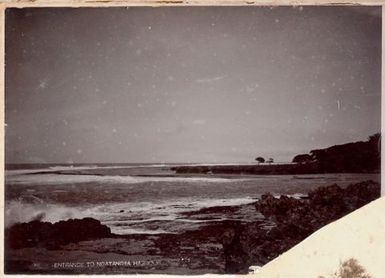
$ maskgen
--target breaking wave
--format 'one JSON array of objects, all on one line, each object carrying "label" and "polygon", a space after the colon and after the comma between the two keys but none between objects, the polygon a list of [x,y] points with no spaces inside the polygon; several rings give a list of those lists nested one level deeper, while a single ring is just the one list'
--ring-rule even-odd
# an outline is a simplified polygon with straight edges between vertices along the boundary
[{"label": "breaking wave", "polygon": [[[7,182],[17,185],[18,184],[37,184],[41,185],[52,184],[63,184],[86,183],[90,182],[101,183],[105,183],[132,184],[150,182],[205,182],[209,183],[228,182],[234,182],[234,179],[208,177],[210,178],[202,177],[170,177],[150,176],[144,177],[140,176],[108,176],[90,175],[48,174],[36,174],[32,175],[7,175]],[[238,181],[249,180],[247,179],[235,179]]]},{"label": "breaking wave", "polygon": [[[255,199],[251,198],[217,199],[198,199],[190,198],[161,201],[156,203],[152,202],[139,202],[113,203],[100,205],[71,207],[59,204],[49,204],[45,203],[40,199],[32,195],[20,197],[19,199],[10,201],[6,203],[6,209],[5,226],[8,227],[16,223],[29,222],[35,220],[44,221],[54,223],[63,220],[67,220],[73,218],[78,218],[91,217],[99,220],[104,224],[110,227],[112,232],[121,234],[142,233],[162,233],[167,232],[167,228],[163,229],[160,227],[156,231],[149,229],[145,229],[146,223],[150,223],[155,221],[166,222],[180,221],[180,213],[198,210],[202,208],[218,206],[231,206],[245,204],[255,201]],[[143,229],[134,228],[136,224],[143,223]],[[195,222],[203,222],[201,221],[192,221]]]},{"label": "breaking wave", "polygon": [[27,203],[20,200],[13,200],[5,204],[5,227],[9,227],[16,223],[20,223],[29,222],[35,220],[44,221],[53,223],[62,220],[67,220],[73,218],[84,218],[82,211],[78,209],[54,204],[46,204],[37,202],[33,203]]}]

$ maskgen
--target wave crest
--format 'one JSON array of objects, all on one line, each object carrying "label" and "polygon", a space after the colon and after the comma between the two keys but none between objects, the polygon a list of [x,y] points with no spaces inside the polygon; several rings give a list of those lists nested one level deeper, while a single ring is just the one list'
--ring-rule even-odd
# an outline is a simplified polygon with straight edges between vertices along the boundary
[{"label": "wave crest", "polygon": [[61,220],[67,220],[73,218],[81,218],[85,217],[82,212],[78,209],[59,205],[47,204],[35,202],[36,203],[26,203],[19,199],[8,202],[5,207],[5,227],[9,227],[16,223],[30,222],[34,220],[43,221],[47,221],[53,223],[57,222]]}]

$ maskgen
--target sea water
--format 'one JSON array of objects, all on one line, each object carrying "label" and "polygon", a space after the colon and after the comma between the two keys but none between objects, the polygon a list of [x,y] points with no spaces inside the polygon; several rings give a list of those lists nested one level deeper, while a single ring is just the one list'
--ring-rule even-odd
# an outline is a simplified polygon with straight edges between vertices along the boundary
[{"label": "sea water", "polygon": [[259,213],[249,210],[239,215],[223,214],[211,219],[190,219],[185,213],[211,207],[244,205],[255,202],[262,194],[269,192],[275,195],[302,195],[315,188],[336,183],[343,187],[353,183],[369,180],[380,181],[380,174],[327,174],[305,175],[209,175],[194,176],[178,175],[171,170],[172,165],[163,164],[143,165],[138,164],[123,165],[114,164],[112,165],[22,165],[10,167],[5,172],[6,189],[5,194],[5,225],[9,226],[15,223],[36,220],[52,222],[74,218],[92,217],[109,226],[114,233],[123,234],[145,233],[149,234],[164,233],[177,233],[192,229],[211,221],[237,220],[246,222],[255,220]]}]

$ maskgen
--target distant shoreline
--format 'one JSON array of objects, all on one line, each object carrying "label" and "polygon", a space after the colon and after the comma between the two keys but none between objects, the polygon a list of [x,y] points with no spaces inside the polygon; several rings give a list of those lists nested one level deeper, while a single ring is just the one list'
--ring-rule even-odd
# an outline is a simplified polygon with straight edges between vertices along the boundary
[{"label": "distant shoreline", "polygon": [[[56,167],[66,167],[70,168],[85,167],[95,168],[104,167],[112,167],[116,168],[119,167],[123,168],[130,167],[173,167],[196,166],[248,166],[259,165],[255,162],[226,162],[222,163],[212,162],[201,162],[203,163],[195,162],[182,162],[178,163],[174,162],[170,163],[161,162],[149,163],[143,163],[139,162],[137,163],[5,163],[5,170],[16,170],[39,169],[44,169]],[[294,164],[291,162],[277,162],[270,164],[273,165],[283,165]],[[269,165],[268,163],[258,164],[261,165]]]},{"label": "distant shoreline", "polygon": [[369,170],[353,171],[349,170],[351,169],[333,171],[320,168],[317,162],[303,164],[299,163],[283,164],[259,165],[237,165],[215,166],[181,166],[171,167],[171,170],[175,171],[177,175],[178,174],[203,174],[207,175],[214,174],[221,174],[244,175],[289,175],[312,174],[344,173],[380,173],[379,169],[368,171]]},{"label": "distant shoreline", "polygon": [[[312,165],[283,164],[273,165],[238,165],[194,166],[158,167],[163,169],[164,173],[144,174],[135,174],[128,172],[126,173],[122,171],[111,176],[151,177],[168,178],[180,177],[178,178],[205,178],[210,177],[232,179],[246,178],[250,177],[261,176],[288,175],[303,175],[326,174],[348,174],[379,174],[380,170],[376,171],[346,172],[330,172],[320,171],[316,166]],[[87,169],[80,170],[75,169],[73,170],[64,170],[38,171],[29,173],[25,173],[25,175],[50,175],[54,174],[59,175],[73,175],[86,176],[90,175],[95,176],[105,176],[104,171],[95,169],[91,171]],[[126,167],[116,168],[118,170],[122,170]]]}]

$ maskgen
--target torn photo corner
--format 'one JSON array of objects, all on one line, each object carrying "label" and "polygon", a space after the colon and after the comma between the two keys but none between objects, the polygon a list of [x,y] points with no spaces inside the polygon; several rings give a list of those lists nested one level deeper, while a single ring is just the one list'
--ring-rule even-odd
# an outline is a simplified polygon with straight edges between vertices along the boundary
[{"label": "torn photo corner", "polygon": [[[377,261],[385,251],[383,238],[365,230],[383,225],[376,212],[384,205],[381,197],[381,124],[382,6],[195,6],[165,7],[58,7],[6,8],[4,12],[5,62],[5,111],[4,220],[4,273],[8,275],[21,274],[162,274],[166,275],[249,274],[265,277],[290,273],[291,277],[345,277],[349,271],[358,277],[381,277]],[[296,255],[298,261],[309,262],[310,272],[285,271],[281,266],[285,258],[292,263]],[[344,255],[327,248],[327,242],[335,244],[345,238],[355,244],[343,244]],[[328,260],[327,270],[320,268]]]}]

